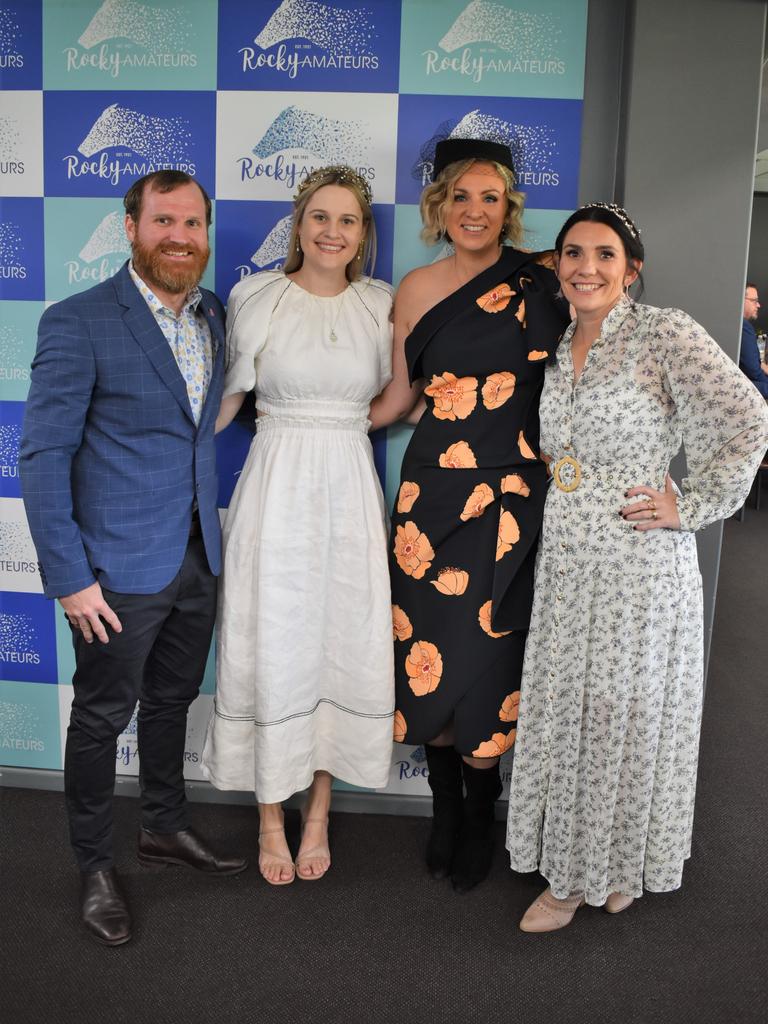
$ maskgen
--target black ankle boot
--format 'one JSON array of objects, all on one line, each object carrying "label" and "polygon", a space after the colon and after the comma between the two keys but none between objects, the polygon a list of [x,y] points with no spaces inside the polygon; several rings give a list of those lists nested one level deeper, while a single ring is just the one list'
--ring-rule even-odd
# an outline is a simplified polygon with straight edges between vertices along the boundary
[{"label": "black ankle boot", "polygon": [[458,837],[461,828],[463,811],[463,793],[460,755],[451,746],[443,747],[425,745],[425,749],[429,771],[428,782],[433,794],[433,821],[426,852],[426,861],[431,877],[436,880],[445,878],[450,875]]},{"label": "black ankle boot", "polygon": [[493,858],[494,839],[495,803],[502,790],[498,763],[490,768],[476,768],[461,761],[466,794],[464,803],[462,828],[453,864],[452,883],[455,890],[464,894],[488,876]]}]

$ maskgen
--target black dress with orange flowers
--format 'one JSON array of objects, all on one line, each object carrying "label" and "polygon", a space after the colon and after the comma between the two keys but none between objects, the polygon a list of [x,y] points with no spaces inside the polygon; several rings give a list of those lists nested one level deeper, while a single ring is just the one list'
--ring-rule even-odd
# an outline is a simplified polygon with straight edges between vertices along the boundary
[{"label": "black dress with orange flowers", "polygon": [[405,454],[391,537],[396,686],[395,740],[415,744],[435,738],[453,718],[456,751],[479,757],[497,757],[514,743],[520,675],[532,600],[534,562],[547,484],[546,468],[538,457],[538,407],[547,356],[552,353],[569,320],[566,305],[554,297],[557,280],[545,264],[547,257],[504,248],[498,262],[425,313],[405,342],[410,379],[425,378],[426,408]]}]

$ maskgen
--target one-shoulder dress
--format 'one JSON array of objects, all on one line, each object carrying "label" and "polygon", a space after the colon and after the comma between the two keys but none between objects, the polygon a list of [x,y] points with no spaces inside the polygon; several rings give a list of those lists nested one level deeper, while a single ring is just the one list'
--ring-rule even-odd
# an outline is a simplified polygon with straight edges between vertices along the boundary
[{"label": "one-shoulder dress", "polygon": [[497,757],[514,743],[520,675],[532,600],[533,567],[546,490],[546,470],[538,455],[538,405],[546,363],[568,321],[566,307],[555,298],[556,278],[541,258],[505,247],[498,262],[428,311],[405,341],[410,380],[425,378],[426,409],[405,453],[390,539],[396,688],[395,740],[415,744],[430,741],[453,719],[456,749],[464,755]]},{"label": "one-shoulder dress", "polygon": [[257,273],[234,286],[228,305],[228,366],[224,394],[254,390],[258,416],[255,435],[224,522],[224,564],[217,625],[217,691],[203,756],[203,771],[217,788],[255,791],[258,802],[275,803],[310,785],[318,769],[354,785],[375,789],[386,785],[391,764],[393,701],[392,627],[388,577],[386,512],[368,435],[368,405],[391,378],[391,287],[383,282],[363,279],[333,298],[312,295],[280,272]]}]

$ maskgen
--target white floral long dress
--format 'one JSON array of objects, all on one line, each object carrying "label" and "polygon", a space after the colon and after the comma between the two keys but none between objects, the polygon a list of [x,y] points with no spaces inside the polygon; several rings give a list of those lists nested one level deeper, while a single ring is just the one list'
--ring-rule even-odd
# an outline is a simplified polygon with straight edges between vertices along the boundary
[{"label": "white floral long dress", "polygon": [[[602,905],[613,890],[630,895],[677,889],[690,850],[703,685],[703,622],[701,582],[693,530],[731,514],[744,501],[768,441],[768,407],[752,385],[698,323],[677,309],[662,310],[622,300],[609,314],[574,387],[570,325],[560,345],[555,365],[548,366],[541,406],[541,449],[556,461],[570,454],[580,463],[582,478],[571,492],[552,485],[547,496],[530,631],[527,641],[509,807],[507,846],[514,871],[541,871],[558,899],[579,891],[591,905]],[[628,488],[642,484],[663,490],[668,465],[684,441],[689,474],[678,502],[681,530],[637,531],[619,515]]]}]

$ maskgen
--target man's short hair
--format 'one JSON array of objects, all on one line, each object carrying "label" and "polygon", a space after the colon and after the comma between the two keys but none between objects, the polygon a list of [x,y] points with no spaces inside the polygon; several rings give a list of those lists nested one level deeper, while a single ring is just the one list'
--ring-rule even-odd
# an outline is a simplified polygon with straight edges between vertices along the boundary
[{"label": "man's short hair", "polygon": [[160,193],[167,193],[187,184],[195,184],[200,190],[204,200],[206,216],[206,224],[210,227],[212,216],[212,206],[210,198],[205,190],[197,180],[183,171],[165,169],[150,173],[140,178],[132,184],[124,197],[123,202],[126,213],[134,222],[138,223],[141,211],[144,194],[147,188]]}]

